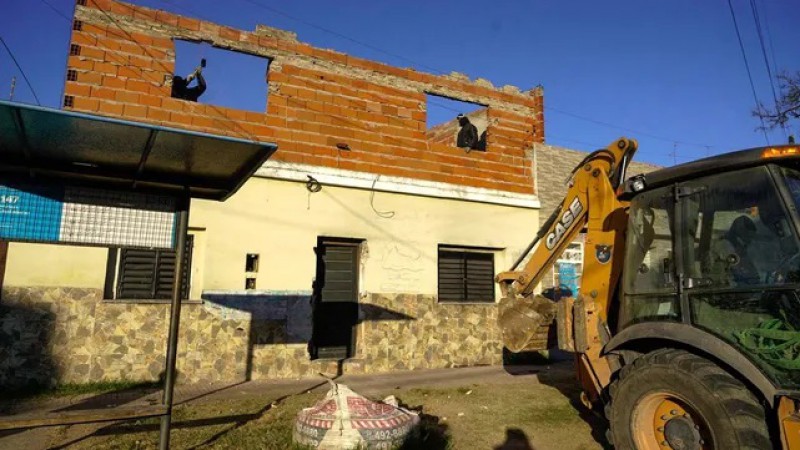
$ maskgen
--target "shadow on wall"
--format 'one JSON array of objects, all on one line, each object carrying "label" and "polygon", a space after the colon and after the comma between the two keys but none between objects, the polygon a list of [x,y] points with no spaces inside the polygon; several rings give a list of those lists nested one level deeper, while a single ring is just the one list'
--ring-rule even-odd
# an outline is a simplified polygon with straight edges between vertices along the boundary
[{"label": "shadow on wall", "polygon": [[[50,304],[42,304],[41,309],[33,306],[6,305],[0,299],[0,392],[7,393],[12,389],[15,395],[25,392],[31,392],[44,388],[51,387],[58,378],[58,370],[50,353],[56,316],[49,310]],[[1,399],[6,394],[0,394]]]},{"label": "shadow on wall", "polygon": [[[313,329],[311,294],[290,292],[284,293],[260,293],[256,291],[252,293],[234,293],[204,294],[205,307],[218,307],[222,312],[223,317],[241,318],[243,312],[250,321],[250,326],[246,351],[245,380],[251,380],[253,376],[254,355],[256,347],[285,344],[299,344],[308,345],[311,340]],[[417,320],[413,317],[375,305],[358,303],[360,314],[356,323],[380,321],[394,321]]]}]

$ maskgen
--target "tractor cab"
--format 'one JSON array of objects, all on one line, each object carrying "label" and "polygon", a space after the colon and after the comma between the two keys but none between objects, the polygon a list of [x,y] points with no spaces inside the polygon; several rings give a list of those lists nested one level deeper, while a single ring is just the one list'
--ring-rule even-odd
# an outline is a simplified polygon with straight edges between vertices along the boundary
[{"label": "tractor cab", "polygon": [[800,216],[800,148],[787,146],[752,149],[710,158],[633,177],[627,182],[623,197],[631,201],[626,239],[626,250],[615,335],[639,323],[668,322],[684,324],[722,340],[744,356],[780,391],[800,392]]}]

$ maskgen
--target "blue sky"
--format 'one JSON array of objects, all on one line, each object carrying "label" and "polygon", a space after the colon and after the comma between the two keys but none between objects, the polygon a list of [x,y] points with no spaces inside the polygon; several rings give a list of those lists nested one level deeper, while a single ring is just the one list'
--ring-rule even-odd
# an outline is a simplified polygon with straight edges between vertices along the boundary
[{"label": "blue sky", "polygon": [[[640,140],[638,160],[667,165],[732,150],[766,144],[752,111],[754,103],[727,0],[672,0],[558,1],[550,0],[489,2],[468,0],[434,2],[414,0],[399,2],[358,1],[180,0],[138,0],[134,3],[198,17],[249,31],[260,23],[297,32],[301,41],[392,64],[434,73],[456,71],[490,80],[497,86],[512,84],[526,90],[540,84],[544,86],[547,143],[585,150],[597,148],[624,134]],[[70,25],[63,15],[72,16],[74,0],[5,0],[0,22],[0,33],[26,72],[43,105],[58,106],[63,83]],[[793,0],[754,0],[761,18],[770,66],[779,71],[800,71],[800,2]],[[228,99],[253,98],[253,91],[241,88],[248,83],[224,82],[218,77],[233,79],[239,68],[263,67],[264,61],[252,58],[226,63],[212,49],[184,55],[179,48],[178,65],[181,71],[196,64],[196,57],[206,52],[210,65],[227,69],[215,73],[217,93],[212,92],[210,67],[208,96]],[[771,104],[772,94],[749,0],[732,0],[759,100]],[[15,100],[33,102],[32,95],[5,50],[0,47],[0,98],[7,100],[12,76],[17,76]],[[451,117],[452,111],[431,104],[428,113]],[[780,129],[767,133],[771,143],[786,142]],[[800,135],[800,122],[794,122],[794,132]],[[263,69],[258,69],[256,78],[263,77]]]}]

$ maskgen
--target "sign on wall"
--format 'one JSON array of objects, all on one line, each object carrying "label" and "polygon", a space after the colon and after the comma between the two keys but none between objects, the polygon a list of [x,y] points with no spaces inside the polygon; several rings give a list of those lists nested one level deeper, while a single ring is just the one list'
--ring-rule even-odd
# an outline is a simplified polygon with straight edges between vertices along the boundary
[{"label": "sign on wall", "polygon": [[168,196],[53,185],[18,185],[0,184],[0,239],[49,243],[77,244],[107,246],[159,248],[175,248],[177,227],[176,200]]}]

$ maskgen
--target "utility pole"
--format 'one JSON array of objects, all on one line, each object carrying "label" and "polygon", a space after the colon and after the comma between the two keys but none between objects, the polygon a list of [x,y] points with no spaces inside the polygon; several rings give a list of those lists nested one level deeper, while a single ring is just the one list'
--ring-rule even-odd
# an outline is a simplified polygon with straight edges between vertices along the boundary
[{"label": "utility pole", "polygon": [[677,144],[675,141],[673,144],[673,148],[672,152],[667,155],[670,156],[673,158],[673,165],[677,165],[677,152],[676,147],[677,149]]},{"label": "utility pole", "polygon": [[11,101],[13,101],[14,94],[15,90],[16,82],[16,76],[14,76],[11,81],[11,85],[9,99]]}]

